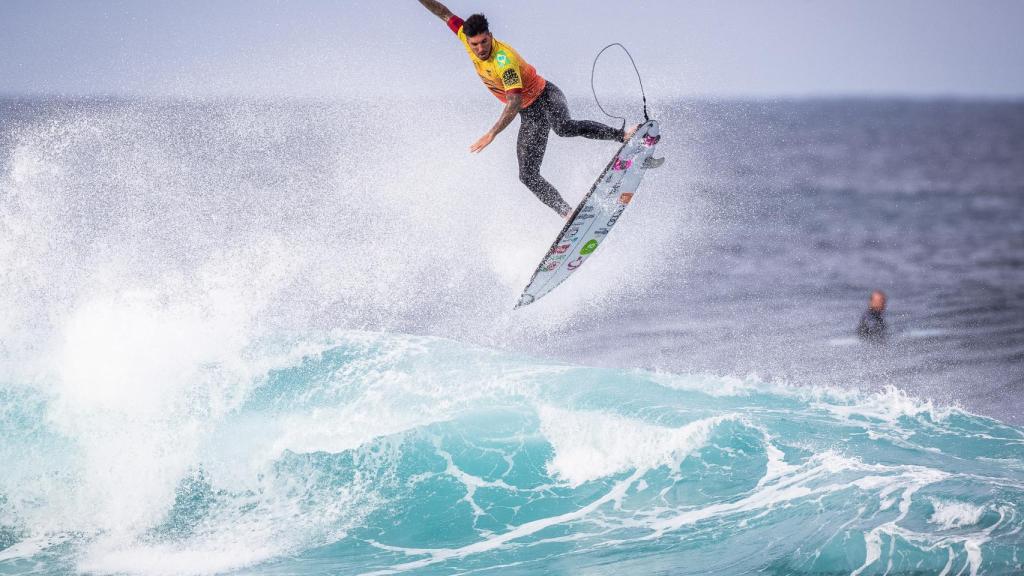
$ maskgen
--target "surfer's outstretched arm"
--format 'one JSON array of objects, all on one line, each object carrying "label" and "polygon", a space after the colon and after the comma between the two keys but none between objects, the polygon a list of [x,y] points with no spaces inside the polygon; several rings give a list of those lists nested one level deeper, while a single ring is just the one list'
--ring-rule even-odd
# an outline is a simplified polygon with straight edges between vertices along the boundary
[{"label": "surfer's outstretched arm", "polygon": [[489,131],[470,147],[471,152],[478,152],[491,143],[496,135],[505,129],[517,115],[521,109],[521,101],[522,97],[521,93],[511,93],[507,95],[507,101],[501,115],[496,123]]},{"label": "surfer's outstretched arm", "polygon": [[441,19],[446,22],[453,16],[453,13],[445,6],[442,3],[435,0],[419,0],[420,3],[432,13]]}]

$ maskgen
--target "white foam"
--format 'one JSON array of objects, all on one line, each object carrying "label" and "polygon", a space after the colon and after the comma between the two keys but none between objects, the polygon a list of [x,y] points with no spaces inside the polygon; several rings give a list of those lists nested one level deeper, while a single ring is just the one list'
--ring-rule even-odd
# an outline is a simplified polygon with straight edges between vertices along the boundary
[{"label": "white foam", "polygon": [[230,493],[219,477],[207,476],[214,499],[203,512],[203,517],[190,536],[170,543],[153,543],[147,538],[127,538],[118,534],[103,534],[85,546],[78,567],[83,572],[106,574],[137,573],[161,576],[167,574],[210,574],[243,568],[274,558],[343,539],[351,528],[363,522],[368,514],[381,505],[382,501],[377,492],[381,476],[373,472],[388,467],[395,458],[394,447],[385,446],[382,450],[362,455],[355,466],[361,471],[341,485],[335,481],[333,468],[322,469],[308,461],[299,461],[292,467],[278,467],[272,462],[256,474],[247,490]]},{"label": "white foam", "polygon": [[784,381],[764,380],[756,374],[750,374],[743,378],[731,376],[699,375],[684,375],[658,372],[645,374],[650,380],[666,387],[721,397],[748,396],[755,394],[771,394],[806,402],[813,408],[827,411],[845,419],[853,417],[873,419],[895,423],[902,417],[916,417],[926,416],[936,422],[943,421],[953,414],[968,414],[958,406],[940,406],[930,399],[917,398],[893,385],[888,385],[875,392],[865,393],[859,390],[819,385],[794,385]]},{"label": "white foam", "polygon": [[550,406],[542,406],[539,410],[542,432],[554,448],[554,456],[547,465],[548,473],[565,481],[573,488],[586,482],[633,470],[644,471],[662,466],[676,468],[689,454],[705,445],[714,427],[733,416],[720,416],[699,420],[677,428],[657,426],[615,415],[599,412],[570,411]]},{"label": "white foam", "polygon": [[[806,462],[774,480],[763,483],[746,497],[736,501],[705,506],[676,513],[670,516],[653,520],[649,525],[655,532],[652,538],[658,537],[666,532],[710,518],[777,507],[795,500],[821,496],[855,487],[865,491],[876,490],[883,492],[901,489],[906,491],[900,507],[909,506],[909,497],[918,488],[945,479],[948,475],[937,470],[914,466],[890,466],[866,464],[854,458],[845,457],[833,452],[825,452],[813,456]],[[854,471],[864,474],[853,481],[832,482],[832,478],[845,471]]]},{"label": "white foam", "polygon": [[932,421],[942,421],[958,409],[951,407],[938,408],[930,399],[923,400],[913,397],[904,391],[892,385],[888,385],[879,391],[845,405],[841,404],[820,402],[816,403],[815,407],[846,418],[857,416],[880,420],[895,424],[900,418],[907,417],[914,418],[927,415]]},{"label": "white foam", "polygon": [[261,333],[252,321],[264,310],[273,292],[266,289],[281,272],[275,265],[280,247],[269,238],[266,244],[240,253],[224,253],[186,276],[170,272],[161,277],[140,279],[135,287],[123,285],[120,272],[108,268],[96,270],[91,296],[82,296],[53,318],[56,328],[48,347],[44,339],[37,347],[47,352],[48,371],[38,383],[47,399],[46,425],[67,440],[66,452],[52,457],[61,461],[60,474],[45,476],[46,482],[14,490],[7,495],[31,534],[67,533],[104,534],[124,546],[161,521],[174,502],[176,486],[199,464],[200,448],[217,421],[243,402],[257,378],[282,357],[261,354],[253,348]]},{"label": "white foam", "polygon": [[785,460],[785,454],[774,445],[770,436],[764,433],[765,436],[763,444],[765,448],[767,457],[765,474],[758,480],[757,489],[766,484],[793,473],[798,469],[798,466],[788,464]]},{"label": "white foam", "polygon": [[949,501],[932,498],[930,500],[934,509],[928,520],[930,523],[938,525],[942,530],[946,530],[977,525],[985,511],[984,507],[957,501]]},{"label": "white foam", "polygon": [[52,422],[78,446],[79,518],[90,518],[90,525],[67,528],[90,530],[137,530],[156,522],[173,501],[175,486],[195,462],[196,452],[211,410],[215,413],[229,407],[238,384],[251,379],[239,362],[246,344],[244,311],[237,298],[213,292],[207,301],[162,302],[156,293],[139,291],[120,293],[90,300],[78,308],[65,324],[63,341],[55,362],[59,370],[49,416]]},{"label": "white foam", "polygon": [[25,559],[30,558],[48,548],[62,542],[65,538],[53,535],[42,535],[25,539],[0,550],[0,562],[13,559]]},{"label": "white foam", "polygon": [[77,566],[80,571],[95,574],[143,574],[150,576],[204,575],[220,573],[253,565],[270,558],[280,552],[277,548],[247,547],[241,543],[234,543],[225,548],[210,546],[198,546],[185,549],[169,545],[128,546],[123,548],[92,548]]}]

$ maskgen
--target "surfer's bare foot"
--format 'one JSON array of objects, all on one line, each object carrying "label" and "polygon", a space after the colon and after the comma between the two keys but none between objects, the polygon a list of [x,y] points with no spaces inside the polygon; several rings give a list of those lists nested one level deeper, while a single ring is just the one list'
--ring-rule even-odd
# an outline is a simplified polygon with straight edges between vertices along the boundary
[{"label": "surfer's bare foot", "polygon": [[624,129],[622,141],[625,142],[627,141],[634,135],[641,125],[637,124],[631,128]]}]

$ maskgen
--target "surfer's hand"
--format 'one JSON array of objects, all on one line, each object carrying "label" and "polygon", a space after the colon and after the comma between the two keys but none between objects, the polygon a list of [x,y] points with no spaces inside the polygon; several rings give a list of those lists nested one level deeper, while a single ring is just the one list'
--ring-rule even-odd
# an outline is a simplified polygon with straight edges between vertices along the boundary
[{"label": "surfer's hand", "polygon": [[475,153],[479,152],[492,142],[494,138],[494,133],[488,132],[474,143],[474,144],[470,146],[470,152]]}]

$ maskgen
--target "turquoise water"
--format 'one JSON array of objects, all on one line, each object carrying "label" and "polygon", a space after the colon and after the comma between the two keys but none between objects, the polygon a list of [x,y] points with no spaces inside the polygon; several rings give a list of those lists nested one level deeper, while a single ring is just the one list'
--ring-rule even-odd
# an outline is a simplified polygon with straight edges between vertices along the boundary
[{"label": "turquoise water", "polygon": [[440,339],[379,333],[343,332],[324,342],[295,347],[243,388],[214,401],[193,397],[169,410],[130,411],[117,399],[74,408],[20,388],[4,388],[2,476],[0,573],[91,573],[388,574],[392,573],[739,574],[755,572],[774,574],[1011,574],[1024,569],[1020,551],[1024,521],[1024,430],[954,409],[939,409],[890,389],[871,395],[758,381],[592,368],[540,361]]}]

